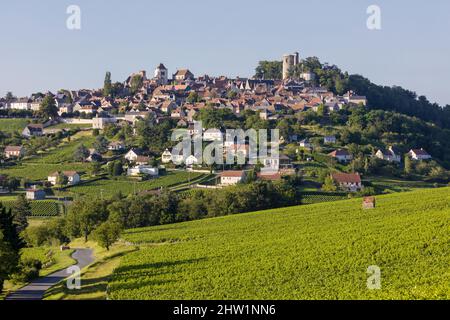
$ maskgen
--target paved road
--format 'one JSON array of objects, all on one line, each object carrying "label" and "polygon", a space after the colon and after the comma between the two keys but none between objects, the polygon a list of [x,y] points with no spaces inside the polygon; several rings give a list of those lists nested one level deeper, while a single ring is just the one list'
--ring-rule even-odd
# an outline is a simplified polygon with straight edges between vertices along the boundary
[{"label": "paved road", "polygon": [[[5,300],[42,300],[45,292],[50,288],[58,283],[70,275],[67,273],[67,269],[63,269],[47,276],[37,279],[33,281],[24,287],[14,292],[7,296]],[[93,262],[92,251],[91,249],[78,249],[71,255],[77,262],[77,266],[81,269]]]}]

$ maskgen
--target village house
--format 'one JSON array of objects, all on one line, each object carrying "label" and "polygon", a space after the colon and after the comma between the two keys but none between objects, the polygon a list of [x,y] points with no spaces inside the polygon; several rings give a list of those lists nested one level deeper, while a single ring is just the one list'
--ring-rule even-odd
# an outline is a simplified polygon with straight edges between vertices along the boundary
[{"label": "village house", "polygon": [[188,125],[188,121],[186,119],[182,118],[177,122],[177,127],[181,128],[189,126]]},{"label": "village house", "polygon": [[194,80],[194,74],[187,69],[180,69],[182,70],[178,70],[173,76],[173,79],[177,81],[183,81],[190,80]]},{"label": "village house", "polygon": [[139,156],[143,156],[143,154],[142,150],[136,148],[132,148],[126,153],[124,157],[127,161],[134,162],[138,159]]},{"label": "village house", "polygon": [[161,158],[161,162],[164,164],[170,163],[172,160],[172,154],[167,148],[162,154]]},{"label": "village house", "polygon": [[175,110],[171,111],[170,117],[175,119],[179,119],[185,117],[185,112],[180,108],[176,108]]},{"label": "village house", "polygon": [[142,155],[138,156],[137,156],[135,161],[133,162],[137,164],[135,165],[148,165],[150,161],[150,157]]},{"label": "village house", "polygon": [[23,97],[25,98],[20,98],[13,101],[8,104],[9,109],[22,110],[31,110],[31,108],[32,100],[27,97]]},{"label": "village house", "polygon": [[339,149],[327,154],[330,156],[333,158],[334,158],[339,162],[348,162],[352,160],[353,158],[353,157],[347,150]]},{"label": "village house", "polygon": [[401,161],[401,156],[399,152],[395,150],[395,148],[391,146],[387,149],[388,150],[382,149],[378,150],[375,154],[376,157],[383,160],[390,162],[395,162],[400,163]]},{"label": "village house", "polygon": [[363,189],[363,187],[359,173],[334,173],[331,175],[333,180],[341,190],[349,191],[351,192],[355,192],[359,191]]},{"label": "village house", "polygon": [[44,190],[40,190],[35,188],[31,188],[26,190],[26,199],[29,200],[43,200],[46,198],[46,194]]},{"label": "village house", "polygon": [[223,171],[220,175],[220,184],[224,186],[236,185],[237,184],[245,181],[245,177],[246,177],[245,171],[233,171],[229,170],[231,171]]},{"label": "village house", "polygon": [[65,176],[67,179],[67,184],[70,185],[75,185],[79,183],[81,181],[80,176],[76,171],[63,171],[62,173],[57,171],[53,173],[48,176],[48,180],[52,185],[56,185],[61,174]]},{"label": "village house", "polygon": [[235,143],[231,144],[230,145],[228,140],[224,145],[224,150],[223,150],[226,157],[240,157],[245,158],[249,157],[249,151],[250,153],[249,145],[247,144],[241,144]]},{"label": "village house", "polygon": [[413,160],[419,161],[432,159],[432,156],[422,148],[420,149],[412,149],[408,152],[408,156]]},{"label": "village house", "polygon": [[96,117],[92,119],[93,130],[94,129],[98,129],[103,130],[107,124],[113,124],[117,122],[116,118],[110,118],[100,117],[96,116]]},{"label": "village house", "polygon": [[136,165],[136,166],[128,168],[127,171],[127,175],[130,176],[134,176],[145,175],[149,176],[156,177],[159,175],[159,170],[157,167],[153,167],[148,165]]},{"label": "village house", "polygon": [[324,139],[324,144],[335,144],[336,142],[336,138],[333,134],[332,136],[325,136]]},{"label": "village house", "polygon": [[223,133],[218,129],[207,129],[203,134],[203,140],[206,141],[222,141],[223,139]]},{"label": "village house", "polygon": [[130,123],[134,125],[136,121],[141,120],[139,119],[144,119],[152,112],[148,111],[130,111],[125,113],[125,120]]},{"label": "village house", "polygon": [[304,139],[299,142],[300,147],[306,148],[307,149],[311,149],[312,145],[309,140],[310,139]]},{"label": "village house", "polygon": [[6,146],[5,150],[4,151],[5,157],[8,159],[16,158],[20,158],[24,156],[25,154],[25,149],[21,146]]},{"label": "village house", "polygon": [[293,166],[291,158],[284,154],[280,154],[279,157],[279,165],[280,169],[289,169],[293,168]]},{"label": "village house", "polygon": [[44,133],[42,124],[30,124],[26,126],[22,132],[22,136],[28,138],[32,137],[33,136],[42,136]]},{"label": "village house", "polygon": [[114,141],[109,143],[108,148],[109,151],[120,151],[124,150],[125,146],[126,145],[122,142],[118,141]]},{"label": "village house", "polygon": [[361,105],[366,106],[367,104],[367,100],[365,96],[359,96],[355,95],[353,91],[350,91],[343,95],[344,100],[350,105]]},{"label": "village house", "polygon": [[73,105],[69,104],[67,104],[60,106],[58,109],[58,115],[61,116],[64,114],[68,114],[73,112]]},{"label": "village house", "polygon": [[161,111],[165,113],[171,114],[173,110],[176,110],[177,106],[177,104],[172,101],[171,101],[168,100],[163,102],[160,108]]},{"label": "village house", "polygon": [[188,156],[185,160],[185,165],[188,167],[192,167],[192,166],[200,164],[200,162],[198,158],[193,155]]}]

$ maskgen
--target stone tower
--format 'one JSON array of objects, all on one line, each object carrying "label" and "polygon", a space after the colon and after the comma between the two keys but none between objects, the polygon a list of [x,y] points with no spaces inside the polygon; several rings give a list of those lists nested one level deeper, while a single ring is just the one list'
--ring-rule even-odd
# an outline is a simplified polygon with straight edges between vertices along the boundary
[{"label": "stone tower", "polygon": [[296,52],[292,54],[285,54],[283,57],[283,80],[286,80],[288,77],[289,79],[289,73],[295,66],[299,64],[299,54],[300,53]]},{"label": "stone tower", "polygon": [[161,62],[160,64],[155,70],[154,76],[158,81],[160,84],[164,85],[168,83],[168,70]]}]

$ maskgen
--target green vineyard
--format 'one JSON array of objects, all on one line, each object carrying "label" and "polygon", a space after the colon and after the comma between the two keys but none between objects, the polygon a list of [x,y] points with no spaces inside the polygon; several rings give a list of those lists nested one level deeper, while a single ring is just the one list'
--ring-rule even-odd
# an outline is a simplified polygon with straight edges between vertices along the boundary
[{"label": "green vineyard", "polygon": [[346,193],[341,193],[337,192],[333,193],[323,192],[318,191],[316,192],[312,191],[310,192],[303,192],[301,195],[301,203],[304,204],[311,204],[325,202],[335,201],[347,199],[348,197]]},{"label": "green vineyard", "polygon": [[[226,299],[407,299],[450,299],[449,249],[450,237],[450,188],[442,188],[387,195],[377,197],[376,209],[362,210],[362,199],[356,199],[277,209],[161,226],[129,230],[123,236],[124,240],[139,245],[141,250],[123,257],[120,265],[114,272],[108,288],[109,299]],[[371,290],[368,286],[368,268],[377,266],[381,271],[381,290]]]},{"label": "green vineyard", "polygon": [[90,195],[94,195],[98,196],[102,194],[106,197],[110,197],[119,191],[125,195],[161,188],[173,187],[199,178],[204,175],[200,173],[190,173],[182,171],[173,171],[154,179],[146,181],[136,181],[121,179],[116,180],[110,179],[106,179],[93,181],[67,188],[66,191],[70,193],[89,196]]},{"label": "green vineyard", "polygon": [[[58,216],[64,213],[64,206],[62,203],[52,200],[39,200],[30,202],[32,212],[31,216],[36,217],[51,217]],[[3,206],[9,209],[14,205],[14,201],[2,201]]]}]

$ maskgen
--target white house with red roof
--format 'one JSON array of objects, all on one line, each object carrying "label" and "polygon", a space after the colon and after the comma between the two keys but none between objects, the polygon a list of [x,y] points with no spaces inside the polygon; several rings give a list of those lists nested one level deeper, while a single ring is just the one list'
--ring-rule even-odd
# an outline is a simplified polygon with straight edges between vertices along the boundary
[{"label": "white house with red roof", "polygon": [[70,185],[75,185],[79,183],[81,181],[80,176],[76,171],[64,171],[61,173],[57,171],[53,173],[48,176],[48,180],[52,185],[56,185],[58,182],[58,178],[61,174],[65,176],[67,179],[67,184]]},{"label": "white house with red roof", "polygon": [[362,186],[361,178],[359,173],[333,173],[331,176],[333,180],[338,186],[340,189],[353,192],[356,192],[363,189],[363,184]]},{"label": "white house with red roof", "polygon": [[6,158],[8,159],[15,158],[19,158],[25,155],[25,149],[21,146],[6,146],[4,152]]},{"label": "white house with red roof", "polygon": [[337,161],[342,162],[348,162],[352,160],[353,158],[353,156],[346,150],[342,149],[338,149],[330,153],[329,154],[330,157],[337,159]]},{"label": "white house with red roof", "polygon": [[408,156],[413,160],[419,161],[432,159],[432,156],[422,148],[420,149],[412,149],[408,152]]},{"label": "white house with red roof", "polygon": [[228,171],[223,171],[220,175],[220,184],[226,186],[235,185],[241,182],[244,182],[246,176],[245,171],[230,170]]},{"label": "white house with red roof", "polygon": [[400,152],[397,151],[393,148],[395,147],[390,146],[387,150],[385,149],[380,149],[376,152],[375,156],[380,159],[390,162],[396,162],[400,163],[401,161],[401,159]]}]

